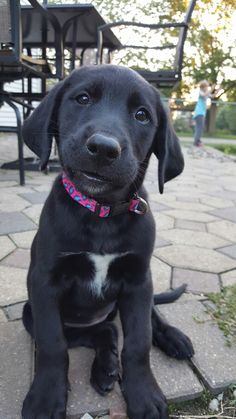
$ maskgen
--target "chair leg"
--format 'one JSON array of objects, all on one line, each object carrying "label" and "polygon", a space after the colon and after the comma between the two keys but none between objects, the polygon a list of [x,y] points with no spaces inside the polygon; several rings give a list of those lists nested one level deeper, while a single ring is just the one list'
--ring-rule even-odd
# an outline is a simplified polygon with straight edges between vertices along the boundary
[{"label": "chair leg", "polygon": [[18,108],[10,99],[5,97],[5,100],[8,105],[14,110],[16,116],[17,126],[18,147],[19,169],[20,181],[20,185],[24,185],[25,183],[24,165],[23,146],[22,127],[21,116],[20,112]]}]

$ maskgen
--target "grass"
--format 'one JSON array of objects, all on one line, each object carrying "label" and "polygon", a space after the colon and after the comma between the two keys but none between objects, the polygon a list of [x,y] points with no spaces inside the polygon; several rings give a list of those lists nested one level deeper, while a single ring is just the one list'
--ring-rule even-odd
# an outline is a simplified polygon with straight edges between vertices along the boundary
[{"label": "grass", "polygon": [[219,403],[220,412],[213,412],[209,410],[209,405],[210,401],[214,398],[209,391],[205,389],[202,394],[201,397],[195,400],[179,403],[170,403],[169,408],[170,418],[174,418],[179,419],[183,418],[185,419],[192,418],[190,419],[199,418],[214,418],[218,419],[222,418],[229,417],[235,418],[235,406],[236,400],[234,396],[233,392],[236,387],[236,385],[233,384],[224,392],[222,402]]},{"label": "grass", "polygon": [[[236,135],[234,135],[224,131],[215,131],[211,133],[204,133],[203,136],[205,138],[215,138],[232,140],[236,140]],[[193,131],[188,131],[190,132],[177,132],[177,135],[180,137],[193,137]]]},{"label": "grass", "polygon": [[208,294],[208,299],[215,304],[215,310],[211,311],[211,314],[216,321],[220,329],[223,331],[229,345],[236,344],[236,285],[231,286],[223,288],[221,293],[212,294]]},{"label": "grass", "polygon": [[219,412],[213,412],[209,410],[209,404],[212,399],[217,396],[212,396],[208,390],[204,390],[200,398],[190,401],[179,403],[168,403],[169,409],[170,418],[177,419],[200,419],[198,418],[207,419],[214,419],[235,418],[236,412],[236,400],[233,393],[236,388],[236,384],[233,384],[224,392],[222,401],[219,401]]},{"label": "grass", "polygon": [[208,146],[212,147],[220,151],[221,151],[227,155],[236,155],[236,145],[232,144],[208,144]]},{"label": "grass", "polygon": [[169,411],[169,413],[171,416],[183,414],[204,414],[208,413],[208,407],[210,402],[212,398],[212,396],[208,390],[204,390],[200,398],[194,400],[178,403],[168,403]]},{"label": "grass", "polygon": [[215,131],[211,133],[205,133],[204,132],[203,137],[208,138],[217,138],[221,139],[236,140],[236,135],[234,134],[232,134],[226,131]]}]

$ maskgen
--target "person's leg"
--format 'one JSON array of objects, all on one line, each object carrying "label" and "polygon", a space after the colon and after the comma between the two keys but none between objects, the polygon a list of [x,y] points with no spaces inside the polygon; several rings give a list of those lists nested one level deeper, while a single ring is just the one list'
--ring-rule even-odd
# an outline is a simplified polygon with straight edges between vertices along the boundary
[{"label": "person's leg", "polygon": [[194,145],[197,146],[200,144],[201,144],[201,137],[203,132],[204,124],[204,116],[202,115],[198,115],[195,119],[195,132],[194,141]]}]

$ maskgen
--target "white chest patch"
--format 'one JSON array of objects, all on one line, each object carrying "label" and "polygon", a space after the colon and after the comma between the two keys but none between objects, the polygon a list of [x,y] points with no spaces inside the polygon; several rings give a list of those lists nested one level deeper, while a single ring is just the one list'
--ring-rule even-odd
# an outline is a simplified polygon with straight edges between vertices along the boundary
[{"label": "white chest patch", "polygon": [[87,253],[87,254],[89,258],[94,264],[95,273],[93,279],[90,283],[90,285],[92,292],[98,296],[102,296],[102,288],[105,286],[109,266],[112,261],[118,257],[122,256],[124,254],[110,254],[102,255],[91,253]]}]

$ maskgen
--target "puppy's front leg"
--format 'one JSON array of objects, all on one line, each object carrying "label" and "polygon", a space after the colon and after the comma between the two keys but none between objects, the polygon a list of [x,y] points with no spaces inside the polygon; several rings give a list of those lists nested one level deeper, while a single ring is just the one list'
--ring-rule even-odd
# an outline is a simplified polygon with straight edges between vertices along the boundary
[{"label": "puppy's front leg", "polygon": [[67,387],[68,357],[66,343],[64,338],[61,320],[59,311],[58,290],[56,286],[50,285],[49,275],[41,270],[34,268],[30,278],[31,288],[31,298],[30,303],[32,307],[33,320],[34,324],[34,332],[36,344],[36,372],[33,382],[24,402],[22,410],[22,415],[23,419],[64,419],[66,415]]},{"label": "puppy's front leg", "polygon": [[147,280],[140,285],[138,283],[132,285],[126,284],[123,292],[120,298],[119,305],[120,313],[124,336],[124,344],[122,354],[122,361],[123,371],[122,386],[127,405],[127,412],[130,419],[164,419],[168,418],[166,401],[151,372],[149,357],[152,336],[151,325],[152,290],[151,279],[147,278]]}]

